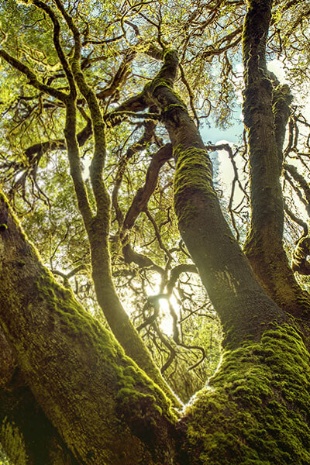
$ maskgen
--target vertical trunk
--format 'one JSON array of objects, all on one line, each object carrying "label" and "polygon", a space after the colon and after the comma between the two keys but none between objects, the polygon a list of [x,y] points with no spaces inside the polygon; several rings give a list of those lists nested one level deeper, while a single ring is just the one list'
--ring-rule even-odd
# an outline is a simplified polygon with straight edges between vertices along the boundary
[{"label": "vertical trunk", "polygon": [[276,86],[276,79],[268,72],[266,64],[266,44],[271,16],[272,0],[263,1],[257,0],[250,0],[244,26],[243,41],[243,57],[245,72],[244,113],[244,120],[248,133],[251,189],[251,226],[245,246],[245,252],[250,261],[255,273],[271,297],[283,308],[296,316],[303,317],[310,308],[308,298],[301,290],[296,282],[283,247],[283,241],[284,207],[280,177],[282,169],[282,151],[286,124],[289,116],[289,107],[290,97],[286,87]]},{"label": "vertical trunk", "polygon": [[204,389],[198,393],[192,405],[188,406],[182,422],[187,433],[187,448],[190,465],[247,465],[252,464],[267,465],[306,465],[310,463],[310,434],[309,417],[310,413],[309,394],[310,372],[309,355],[297,330],[285,324],[266,331],[259,342],[247,342],[236,350],[226,352],[219,370]]}]

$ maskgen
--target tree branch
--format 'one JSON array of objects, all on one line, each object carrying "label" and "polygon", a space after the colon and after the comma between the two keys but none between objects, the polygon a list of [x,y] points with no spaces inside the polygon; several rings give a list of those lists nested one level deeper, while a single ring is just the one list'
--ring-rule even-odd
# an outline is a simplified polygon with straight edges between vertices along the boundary
[{"label": "tree branch", "polygon": [[38,80],[34,72],[27,66],[17,59],[15,58],[2,48],[0,51],[0,57],[1,57],[14,68],[19,71],[23,74],[28,78],[29,84],[41,91],[63,102],[66,102],[68,95],[60,90],[54,88],[43,83]]},{"label": "tree branch", "polygon": [[136,220],[139,215],[147,206],[149,200],[155,189],[157,185],[158,177],[159,172],[161,168],[172,156],[172,148],[171,144],[165,144],[157,153],[153,155],[149,166],[147,172],[145,181],[144,186],[139,189],[138,190],[126,215],[123,224],[123,229],[128,230],[132,228]]}]

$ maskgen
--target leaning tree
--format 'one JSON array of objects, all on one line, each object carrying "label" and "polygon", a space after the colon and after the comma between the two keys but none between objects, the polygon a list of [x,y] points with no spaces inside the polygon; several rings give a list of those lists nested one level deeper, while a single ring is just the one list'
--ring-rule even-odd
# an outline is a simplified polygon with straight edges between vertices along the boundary
[{"label": "leaning tree", "polygon": [[[306,464],[310,463],[309,392],[309,261],[310,241],[305,217],[309,209],[309,125],[301,110],[308,83],[307,21],[310,11],[305,2],[264,0],[188,2],[166,1],[134,2],[40,0],[8,1],[1,3],[1,165],[0,230],[0,312],[1,332],[0,439],[9,463],[63,465],[68,464],[145,465]],[[242,89],[244,134],[236,145],[203,141],[204,123],[226,128],[230,124]],[[205,339],[219,324],[223,332],[221,361],[209,380]],[[218,159],[208,155],[217,151],[225,152],[233,167],[232,195],[223,194],[217,177]],[[194,369],[203,380],[194,396],[184,405],[185,387],[176,396],[180,375],[187,377]],[[282,83],[267,64],[278,58],[291,86]],[[172,336],[163,333],[163,300],[172,322]],[[167,377],[178,365],[178,381],[172,390]]]}]

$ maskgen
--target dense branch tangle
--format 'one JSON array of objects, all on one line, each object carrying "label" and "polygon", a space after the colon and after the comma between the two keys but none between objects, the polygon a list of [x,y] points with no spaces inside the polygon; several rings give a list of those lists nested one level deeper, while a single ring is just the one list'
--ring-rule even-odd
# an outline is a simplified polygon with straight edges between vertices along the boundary
[{"label": "dense branch tangle", "polygon": [[[118,85],[127,71],[128,57],[124,61],[124,70],[119,73],[119,79],[115,76],[110,87],[96,94],[94,89],[86,81],[84,75],[87,68],[87,62],[81,53],[83,46],[81,35],[74,21],[66,11],[60,1],[55,1],[56,9],[38,0],[33,3],[39,10],[43,10],[53,23],[53,40],[63,74],[66,78],[66,84],[60,91],[56,80],[50,79],[48,85],[40,81],[39,77],[26,65],[2,49],[0,55],[29,79],[29,83],[40,91],[60,101],[62,106],[66,108],[66,119],[65,136],[72,177],[79,207],[89,239],[91,251],[92,271],[98,300],[111,327],[131,356],[140,362],[141,367],[145,365],[139,354],[140,348],[136,349],[132,343],[132,338],[135,338],[132,328],[115,292],[110,293],[113,288],[108,247],[111,207],[106,185],[103,180],[104,176],[103,170],[106,158],[105,119],[110,127],[123,121],[129,113],[143,112],[149,105],[151,114],[157,109],[145,101],[144,92],[128,100],[107,116],[102,116],[100,105],[101,99],[109,97],[112,91],[113,84]],[[163,163],[171,157],[171,150],[163,148],[153,157],[146,175],[146,183],[133,199],[125,217],[120,216],[119,230],[125,258],[128,263],[133,261],[143,268],[152,266],[156,272],[160,271],[163,289],[169,280],[169,270],[173,269],[172,254],[176,254],[188,260],[182,249],[174,244],[164,245],[160,236],[160,231],[155,228],[154,233],[158,242],[166,257],[166,263],[157,264],[150,258],[134,251],[128,240],[128,231],[132,229],[138,215],[144,210],[149,221],[152,222],[152,216],[147,207],[150,197],[156,187],[158,172]],[[90,170],[90,179],[92,187],[91,198],[86,185],[81,168],[80,148],[92,134],[94,147]],[[63,149],[65,145],[62,140],[57,140],[31,146],[26,153],[30,160],[33,153],[38,153],[37,164],[44,152]],[[70,57],[64,50],[62,43],[62,35],[65,28],[64,22],[73,39],[73,46],[70,51]],[[78,132],[79,119],[77,109],[83,110],[82,115],[87,120],[85,128]],[[157,149],[161,144],[151,132],[149,138]],[[132,154],[145,148],[143,144],[134,150],[129,148],[127,153]],[[146,52],[161,56],[159,52],[146,48]],[[86,103],[90,117],[83,109]],[[126,156],[119,165],[120,173]],[[146,121],[146,127],[155,125]],[[129,60],[135,55],[129,53]]]},{"label": "dense branch tangle", "polygon": [[[171,395],[144,346],[134,329],[115,291],[112,279],[109,249],[110,208],[110,197],[103,179],[103,172],[106,156],[105,124],[96,94],[90,85],[86,82],[84,74],[81,68],[81,35],[74,21],[65,9],[61,1],[55,0],[57,11],[41,0],[36,0],[32,3],[47,14],[53,25],[53,43],[66,78],[68,90],[65,92],[41,83],[31,69],[2,49],[0,55],[19,71],[26,75],[33,86],[61,101],[66,107],[65,137],[71,174],[78,204],[89,240],[91,256],[92,274],[98,302],[114,333],[130,356],[154,378]],[[77,138],[77,98],[85,98],[91,118],[94,146],[90,169],[90,178],[95,206],[91,205],[81,168],[79,146]],[[61,45],[61,26],[59,15],[66,24],[69,31],[72,35],[74,44],[71,58],[67,57]]]},{"label": "dense branch tangle", "polygon": [[[81,56],[83,44],[88,44],[87,40],[82,41],[81,35],[74,21],[66,11],[61,1],[55,1],[56,9],[44,2],[37,0],[32,3],[49,17],[53,26],[53,40],[61,68],[60,75],[68,81],[62,90],[58,89],[57,79],[49,78],[47,84],[39,79],[38,75],[28,66],[3,49],[0,53],[5,60],[28,78],[30,84],[44,94],[60,101],[62,107],[66,108],[65,142],[61,139],[32,145],[25,152],[27,159],[25,175],[20,180],[17,185],[25,184],[30,165],[30,175],[34,174],[43,155],[47,152],[67,148],[71,173],[78,203],[89,239],[91,251],[93,276],[98,300],[113,330],[121,340],[124,336],[123,347],[127,345],[128,353],[143,366],[144,362],[138,359],[141,355],[134,353],[135,349],[131,339],[132,328],[115,292],[107,292],[107,289],[113,288],[108,247],[110,215],[110,199],[103,178],[103,170],[106,157],[105,125],[104,118],[109,122],[109,127],[120,123],[130,112],[135,114],[146,107],[141,96],[120,106],[114,113],[103,118],[100,107],[100,102],[114,94],[128,74],[128,65],[136,52],[127,53],[109,86],[96,94],[94,90],[85,80],[84,73],[92,59]],[[144,189],[145,193],[141,203],[141,189],[134,199],[124,219],[124,233],[122,221],[119,221],[120,233],[125,260],[128,264],[132,261],[143,267],[153,266],[162,275],[163,269],[146,256],[135,252],[128,241],[128,231],[132,228],[136,218],[142,210],[146,210],[148,201],[156,186],[158,172],[163,162],[172,156],[168,154],[156,167],[157,156],[154,156],[149,169]],[[92,134],[94,147],[90,170],[90,178],[95,204],[91,202],[82,173],[79,146],[83,146]],[[64,49],[61,41],[65,23],[73,38],[74,44],[69,57]],[[87,125],[78,133],[78,107]],[[135,148],[140,151],[146,146],[137,144]],[[86,101],[90,116],[83,110]],[[119,167],[120,173],[126,159],[124,158]],[[128,149],[129,158],[136,150]],[[148,139],[153,139],[153,133],[149,131]],[[55,271],[60,277],[65,275],[61,272]],[[117,213],[117,200],[114,200],[114,204]],[[155,125],[146,123],[146,127]],[[167,256],[171,253],[166,249]],[[24,170],[21,163],[20,169]]]}]

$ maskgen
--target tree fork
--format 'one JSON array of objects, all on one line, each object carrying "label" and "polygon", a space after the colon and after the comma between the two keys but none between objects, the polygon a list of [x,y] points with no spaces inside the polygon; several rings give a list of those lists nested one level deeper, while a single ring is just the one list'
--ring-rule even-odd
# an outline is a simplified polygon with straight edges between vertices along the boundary
[{"label": "tree fork", "polygon": [[176,162],[175,185],[175,205],[180,231],[215,308],[218,312],[225,330],[226,343],[236,347],[246,338],[259,338],[265,327],[260,324],[262,313],[266,324],[273,321],[284,321],[285,317],[283,312],[265,293],[258,283],[247,260],[241,250],[222,214],[218,199],[213,187],[211,163],[200,135],[183,102],[172,88],[176,76],[178,64],[177,54],[174,50],[166,52],[162,69],[145,90],[147,97],[151,103],[155,102],[161,110],[164,123],[169,133]]}]

